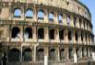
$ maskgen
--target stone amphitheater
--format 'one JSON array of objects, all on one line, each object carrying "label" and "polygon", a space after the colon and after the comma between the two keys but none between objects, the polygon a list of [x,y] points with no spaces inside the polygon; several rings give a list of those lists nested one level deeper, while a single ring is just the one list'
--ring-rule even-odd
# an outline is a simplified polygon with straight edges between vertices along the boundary
[{"label": "stone amphitheater", "polygon": [[95,50],[94,35],[92,31],[93,27],[91,20],[91,14],[88,8],[78,0],[0,0],[0,61],[1,65],[95,65]]}]

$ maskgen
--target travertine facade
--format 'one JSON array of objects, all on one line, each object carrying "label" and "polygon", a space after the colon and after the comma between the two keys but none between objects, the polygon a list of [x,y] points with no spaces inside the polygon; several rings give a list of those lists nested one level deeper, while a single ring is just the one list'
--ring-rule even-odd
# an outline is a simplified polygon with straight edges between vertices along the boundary
[{"label": "travertine facade", "polygon": [[73,65],[77,63],[77,65],[80,64],[87,65],[88,61],[91,60],[91,61],[95,60],[94,55],[95,55],[94,46],[94,36],[92,32],[92,28],[93,28],[91,21],[91,15],[87,7],[81,3],[77,0],[0,0],[0,40],[1,48],[0,46],[1,52],[1,56],[6,56],[6,61],[7,65],[44,65],[44,61],[46,59],[48,60],[46,64],[45,65]]}]

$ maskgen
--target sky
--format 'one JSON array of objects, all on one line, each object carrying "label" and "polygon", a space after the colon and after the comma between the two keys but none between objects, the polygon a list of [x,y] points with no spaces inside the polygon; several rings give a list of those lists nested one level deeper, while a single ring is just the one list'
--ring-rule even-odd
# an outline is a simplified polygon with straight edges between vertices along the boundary
[{"label": "sky", "polygon": [[93,30],[94,35],[95,33],[95,0],[79,0],[86,5],[89,9],[91,13],[92,17]]}]

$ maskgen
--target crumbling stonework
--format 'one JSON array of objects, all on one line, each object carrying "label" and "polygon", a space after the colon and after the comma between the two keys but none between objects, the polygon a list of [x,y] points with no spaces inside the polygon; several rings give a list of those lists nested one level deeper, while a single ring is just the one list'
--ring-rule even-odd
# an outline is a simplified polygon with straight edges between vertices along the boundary
[{"label": "crumbling stonework", "polygon": [[5,61],[7,65],[44,65],[44,60],[47,59],[46,64],[47,65],[78,65],[82,64],[85,65],[89,64],[90,65],[94,65],[94,63],[90,64],[89,63],[89,62],[93,62],[93,60],[95,60],[94,40],[94,36],[92,32],[92,28],[93,28],[91,21],[91,15],[87,7],[81,3],[77,0],[0,0],[0,44],[1,54],[1,58],[5,56],[6,57],[6,61]]}]

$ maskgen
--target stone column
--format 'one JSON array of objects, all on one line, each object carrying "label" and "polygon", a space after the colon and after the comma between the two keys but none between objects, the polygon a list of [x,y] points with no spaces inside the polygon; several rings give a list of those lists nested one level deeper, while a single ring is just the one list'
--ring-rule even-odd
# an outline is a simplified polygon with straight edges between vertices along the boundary
[{"label": "stone column", "polygon": [[66,30],[68,29],[64,30],[64,36],[65,34],[64,38],[65,37],[64,39],[67,44],[68,42],[68,30]]},{"label": "stone column", "polygon": [[84,37],[84,43],[86,46],[86,42],[85,33],[83,39]]},{"label": "stone column", "polygon": [[36,26],[33,26],[32,30],[33,28],[33,40],[36,41],[37,41],[37,36],[36,32],[37,34]]},{"label": "stone column", "polygon": [[56,60],[60,61],[60,54],[59,47],[57,47],[57,54],[58,58],[57,56],[58,59]]},{"label": "stone column", "polygon": [[34,21],[38,22],[37,21],[37,13],[36,9],[37,11],[36,6],[35,4],[33,10],[34,8],[34,16],[33,14],[34,18]]},{"label": "stone column", "polygon": [[44,65],[48,65],[48,47],[45,47],[44,58]]},{"label": "stone column", "polygon": [[73,48],[73,53],[74,51],[73,58],[74,56],[73,60],[74,58],[74,63],[77,63],[77,57],[76,50],[77,49]]},{"label": "stone column", "polygon": [[57,25],[59,23],[58,19],[58,15],[55,11],[54,14],[55,12],[55,16],[54,20]]},{"label": "stone column", "polygon": [[93,49],[91,50],[92,56],[93,61],[95,61],[95,52]]},{"label": "stone column", "polygon": [[71,20],[70,25],[72,27],[74,27],[74,20],[73,16],[70,16]]},{"label": "stone column", "polygon": [[44,20],[47,24],[48,22],[48,12],[45,8],[45,13],[46,15],[44,16]]},{"label": "stone column", "polygon": [[48,27],[45,27],[44,29],[45,41],[48,42],[49,40],[49,35],[48,31],[49,33]]},{"label": "stone column", "polygon": [[78,43],[81,43],[81,32],[79,32],[78,35],[79,39],[78,37]]},{"label": "stone column", "polygon": [[55,33],[55,37],[57,42],[60,41],[59,38],[59,29],[57,28]]},{"label": "stone column", "polygon": [[82,58],[82,48],[80,48],[79,52],[80,50],[80,58]]},{"label": "stone column", "polygon": [[64,50],[64,55],[66,60],[68,61],[69,59],[69,55],[68,51],[69,53],[69,48],[67,46]]},{"label": "stone column", "polygon": [[36,49],[38,45],[34,45],[34,49],[33,53],[34,57],[33,55],[33,61],[36,62]]}]

